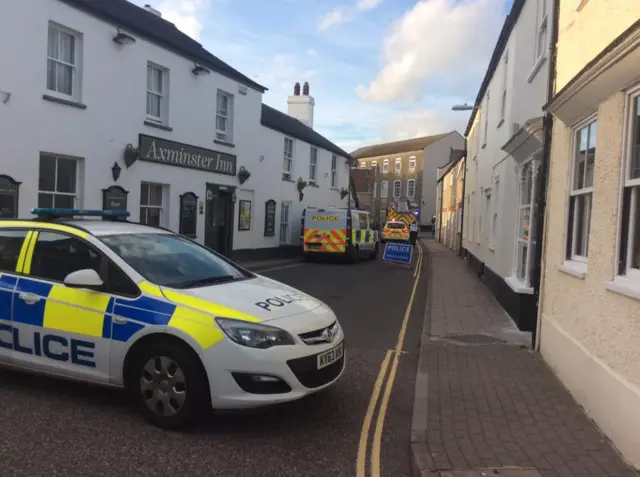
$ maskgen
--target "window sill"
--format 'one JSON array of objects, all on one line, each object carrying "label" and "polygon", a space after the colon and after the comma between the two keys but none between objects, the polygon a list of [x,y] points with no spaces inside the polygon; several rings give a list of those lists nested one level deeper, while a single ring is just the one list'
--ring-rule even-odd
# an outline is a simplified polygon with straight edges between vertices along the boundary
[{"label": "window sill", "polygon": [[319,185],[316,183],[312,181],[309,181],[308,184],[309,186],[319,188]]},{"label": "window sill", "polygon": [[225,142],[227,141],[214,140],[213,142],[216,144],[226,146],[231,148],[235,148],[236,147],[233,143]]},{"label": "window sill", "polygon": [[282,177],[282,181],[293,183],[295,182],[294,180],[290,178]]},{"label": "window sill", "polygon": [[45,94],[42,95],[44,100],[76,108],[85,110],[88,106],[82,103],[53,96]]},{"label": "window sill", "polygon": [[520,279],[514,276],[509,277],[505,278],[505,282],[514,292],[522,294],[527,294],[531,295],[534,293],[534,289],[525,285]]},{"label": "window sill", "polygon": [[504,123],[506,121],[503,119],[501,119],[497,125],[498,130]]},{"label": "window sill", "polygon": [[173,128],[170,127],[165,125],[148,120],[145,120],[144,123],[146,125],[154,128],[161,129],[167,131],[173,131]]},{"label": "window sill", "polygon": [[611,281],[606,281],[605,284],[606,289],[612,292],[620,294],[628,297],[633,299],[640,300],[640,282],[632,280],[626,277],[620,276],[615,278]]},{"label": "window sill", "polygon": [[532,82],[543,65],[546,61],[547,57],[543,55],[538,58],[538,59],[535,63],[532,69],[527,77],[527,82],[530,83]]},{"label": "window sill", "polygon": [[563,264],[557,265],[557,269],[562,272],[580,279],[584,280],[587,274],[587,264],[573,260],[566,260]]}]

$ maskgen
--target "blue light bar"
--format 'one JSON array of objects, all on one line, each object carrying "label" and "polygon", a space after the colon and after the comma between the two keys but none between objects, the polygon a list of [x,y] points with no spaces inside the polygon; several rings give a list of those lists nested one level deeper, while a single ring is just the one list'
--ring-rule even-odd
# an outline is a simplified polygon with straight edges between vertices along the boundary
[{"label": "blue light bar", "polygon": [[111,210],[100,210],[96,209],[92,210],[82,209],[60,208],[34,208],[31,210],[32,214],[44,217],[66,217],[83,216],[106,217],[129,217],[130,215],[129,211]]}]

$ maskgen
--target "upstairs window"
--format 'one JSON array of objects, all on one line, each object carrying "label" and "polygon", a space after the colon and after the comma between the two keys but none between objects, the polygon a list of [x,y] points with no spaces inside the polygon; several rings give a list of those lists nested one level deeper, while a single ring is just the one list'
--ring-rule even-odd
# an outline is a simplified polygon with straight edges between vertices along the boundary
[{"label": "upstairs window", "polygon": [[309,178],[309,182],[315,184],[317,180],[317,164],[318,150],[314,147],[310,147],[310,159]]},{"label": "upstairs window", "polygon": [[232,143],[233,137],[233,96],[230,94],[220,90],[218,90],[217,95],[216,118],[216,129],[215,138],[219,141],[228,143]]},{"label": "upstairs window", "polygon": [[283,180],[292,180],[293,168],[293,139],[286,137],[284,139],[284,150],[283,157],[284,155],[283,166]]},{"label": "upstairs window", "polygon": [[168,70],[160,66],[149,63],[147,66],[147,86],[146,113],[147,119],[162,124],[168,124]]},{"label": "upstairs window", "polygon": [[411,156],[409,159],[409,171],[414,173],[416,165],[416,160],[415,156]]},{"label": "upstairs window", "polygon": [[387,174],[389,171],[389,160],[387,159],[386,158],[383,162],[383,174]]},{"label": "upstairs window", "polygon": [[81,39],[81,35],[57,24],[49,23],[48,32],[47,71],[47,90],[77,100],[80,95],[79,86],[79,66]]},{"label": "upstairs window", "polygon": [[334,153],[332,156],[331,165],[331,188],[333,188],[337,187],[337,157]]}]

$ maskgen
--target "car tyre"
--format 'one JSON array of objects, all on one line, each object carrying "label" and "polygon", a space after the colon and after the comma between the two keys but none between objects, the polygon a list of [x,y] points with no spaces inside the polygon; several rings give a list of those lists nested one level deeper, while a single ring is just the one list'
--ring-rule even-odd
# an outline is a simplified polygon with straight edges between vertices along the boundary
[{"label": "car tyre", "polygon": [[192,427],[204,411],[210,408],[210,397],[209,382],[205,371],[196,353],[187,345],[176,340],[161,339],[146,343],[135,350],[126,372],[126,387],[132,398],[135,406],[146,420],[158,427],[169,430],[180,430]]}]

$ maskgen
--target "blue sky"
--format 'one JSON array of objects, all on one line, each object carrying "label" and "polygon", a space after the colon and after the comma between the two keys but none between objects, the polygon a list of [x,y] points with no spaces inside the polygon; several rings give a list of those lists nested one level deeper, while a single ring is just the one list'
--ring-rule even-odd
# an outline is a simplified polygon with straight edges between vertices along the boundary
[{"label": "blue sky", "polygon": [[450,111],[455,103],[473,102],[499,32],[513,0],[132,0],[139,5],[148,3],[214,54],[269,89],[262,101],[286,113],[287,96],[292,93],[294,83],[308,81],[315,104],[314,128],[349,152],[362,145],[439,133],[455,129],[463,132],[469,113]]}]

